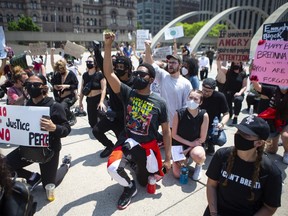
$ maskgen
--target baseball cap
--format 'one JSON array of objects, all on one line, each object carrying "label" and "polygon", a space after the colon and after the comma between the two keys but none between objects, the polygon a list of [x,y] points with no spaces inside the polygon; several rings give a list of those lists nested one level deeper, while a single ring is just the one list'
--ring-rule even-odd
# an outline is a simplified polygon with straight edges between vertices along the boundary
[{"label": "baseball cap", "polygon": [[202,85],[206,88],[211,89],[215,89],[216,87],[216,81],[214,79],[210,78],[206,78],[203,82],[203,84]]},{"label": "baseball cap", "polygon": [[170,58],[174,58],[174,59],[178,60],[179,63],[181,63],[181,59],[180,56],[174,54],[172,55],[167,55],[166,57],[169,61]]},{"label": "baseball cap", "polygon": [[236,125],[235,127],[242,132],[248,135],[258,136],[261,140],[267,140],[268,136],[269,138],[270,128],[267,122],[263,119],[253,115],[250,115],[242,120],[240,124]]},{"label": "baseball cap", "polygon": [[154,68],[151,64],[145,63],[143,63],[139,65],[138,68],[142,66],[147,68],[148,70],[149,75],[154,78],[155,78],[156,73]]},{"label": "baseball cap", "polygon": [[132,63],[130,59],[131,58],[129,58],[125,56],[117,56],[115,61],[113,63],[114,65],[119,64],[123,64],[125,67],[126,68],[130,70],[132,69]]}]

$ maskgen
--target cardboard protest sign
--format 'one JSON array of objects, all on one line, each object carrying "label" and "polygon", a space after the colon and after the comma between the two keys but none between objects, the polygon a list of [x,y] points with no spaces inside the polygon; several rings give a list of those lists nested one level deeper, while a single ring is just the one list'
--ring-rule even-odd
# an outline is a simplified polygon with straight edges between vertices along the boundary
[{"label": "cardboard protest sign", "polygon": [[284,86],[288,86],[288,41],[266,41],[262,41],[259,43],[255,53],[254,59],[252,67],[252,71],[250,79],[257,80],[262,83],[265,83],[275,85]]},{"label": "cardboard protest sign", "polygon": [[76,58],[81,58],[81,56],[85,51],[85,47],[82,46],[71,42],[68,40],[66,43],[65,48],[64,46],[64,51],[65,53],[75,57]]},{"label": "cardboard protest sign", "polygon": [[0,26],[0,59],[3,59],[7,57],[7,52],[5,50],[6,43],[5,40],[5,36],[4,31],[2,26]]},{"label": "cardboard protest sign", "polygon": [[281,40],[288,41],[288,22],[278,22],[280,23],[276,23],[264,24],[263,29],[262,39],[265,40]]},{"label": "cardboard protest sign", "polygon": [[43,42],[39,42],[41,43],[29,43],[29,49],[31,53],[31,55],[42,55],[46,53],[47,49],[47,43]]},{"label": "cardboard protest sign", "polygon": [[144,45],[145,40],[149,39],[149,30],[141,29],[139,30],[137,30],[136,35],[137,35],[136,48],[142,50],[146,49],[145,48],[145,43]]},{"label": "cardboard protest sign", "polygon": [[156,48],[153,53],[153,59],[156,60],[161,60],[166,59],[167,54],[168,55],[171,55],[172,53],[172,47],[170,46],[166,46],[164,47]]},{"label": "cardboard protest sign", "polygon": [[49,143],[49,131],[41,131],[40,124],[40,118],[44,115],[49,116],[50,111],[50,107],[39,107],[19,106],[5,105],[0,107],[0,142],[3,143],[35,147],[48,147]]},{"label": "cardboard protest sign", "polygon": [[180,38],[184,36],[183,26],[177,26],[175,27],[167,28],[164,33],[165,40],[170,40],[176,38]]},{"label": "cardboard protest sign", "polygon": [[249,61],[250,45],[252,34],[252,30],[243,29],[241,30],[225,30],[220,32],[220,35],[218,39],[217,46],[218,55],[217,56],[217,60],[224,61],[242,62],[246,62]]},{"label": "cardboard protest sign", "polygon": [[27,61],[25,52],[24,54],[22,54],[15,56],[11,59],[10,60],[10,64],[13,66],[11,67],[19,66],[23,68],[24,69],[28,69]]}]

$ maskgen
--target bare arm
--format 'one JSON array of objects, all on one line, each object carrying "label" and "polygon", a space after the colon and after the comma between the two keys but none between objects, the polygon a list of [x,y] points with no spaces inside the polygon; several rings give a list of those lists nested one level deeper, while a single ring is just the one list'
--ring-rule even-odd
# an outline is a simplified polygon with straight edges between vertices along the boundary
[{"label": "bare arm", "polygon": [[208,178],[207,182],[206,197],[207,195],[208,204],[211,216],[217,216],[217,210],[218,212],[217,205],[217,190],[218,182],[209,178]]},{"label": "bare arm", "polygon": [[55,48],[51,48],[50,59],[51,66],[54,72],[54,64],[55,64],[54,60],[54,56]]},{"label": "bare arm", "polygon": [[106,92],[107,86],[106,79],[104,78],[100,81],[101,85],[101,91],[102,89],[100,101],[97,109],[101,109],[102,110],[107,111],[106,108],[105,103],[104,105],[104,100],[106,96]]},{"label": "bare arm", "polygon": [[113,91],[116,94],[120,92],[121,83],[120,81],[113,71],[113,67],[112,63],[111,54],[112,44],[115,38],[115,34],[111,32],[107,33],[105,33],[105,40],[104,55],[103,68],[104,76],[105,76]]},{"label": "bare arm", "polygon": [[262,85],[257,81],[251,81],[251,83],[252,83],[254,88],[256,91],[261,93],[262,91]]},{"label": "bare arm", "polygon": [[177,45],[176,38],[174,38],[173,41],[173,55],[177,55],[177,50],[178,52],[177,48]]},{"label": "bare arm", "polygon": [[163,165],[166,168],[167,172],[171,169],[171,137],[171,131],[169,126],[169,122],[164,122],[166,123],[162,123],[161,125],[163,137],[164,146],[165,150],[165,160]]},{"label": "bare arm", "polygon": [[6,65],[6,58],[5,58],[1,60],[0,74],[0,78],[4,73],[4,69]]},{"label": "bare arm", "polygon": [[79,102],[79,107],[82,111],[83,109],[83,102],[82,104],[84,96],[82,92],[82,91],[84,87],[84,81],[82,76],[81,87],[80,87]]},{"label": "bare arm", "polygon": [[220,130],[223,130],[224,126],[229,120],[230,116],[229,112],[226,112],[225,114],[224,112],[221,122],[219,122],[218,127]]},{"label": "bare arm", "polygon": [[274,214],[276,212],[277,208],[271,207],[264,203],[262,207],[256,212],[254,216],[270,216]]},{"label": "bare arm", "polygon": [[226,74],[227,74],[227,70],[228,71],[226,67],[222,66],[221,62],[222,63],[220,60],[216,60],[217,68],[218,71],[223,73]]},{"label": "bare arm", "polygon": [[151,64],[151,66],[154,62],[152,55],[151,45],[151,41],[150,40],[146,40],[145,43],[145,55],[144,62],[147,63]]}]

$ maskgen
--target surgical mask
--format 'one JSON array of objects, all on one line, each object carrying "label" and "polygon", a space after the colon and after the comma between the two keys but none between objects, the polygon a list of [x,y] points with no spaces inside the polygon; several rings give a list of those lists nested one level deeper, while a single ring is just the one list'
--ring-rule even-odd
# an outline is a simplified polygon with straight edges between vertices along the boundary
[{"label": "surgical mask", "polygon": [[199,104],[197,103],[193,100],[188,100],[186,103],[186,104],[189,109],[193,109],[193,110],[198,108]]},{"label": "surgical mask", "polygon": [[188,69],[184,67],[182,67],[181,71],[183,76],[186,76],[188,73]]},{"label": "surgical mask", "polygon": [[26,87],[27,91],[31,98],[36,98],[43,94],[43,89],[39,87],[37,87],[32,84],[28,85],[26,85]]},{"label": "surgical mask", "polygon": [[126,74],[126,71],[121,69],[116,69],[115,72],[116,70],[116,75],[120,77],[121,77]]},{"label": "surgical mask", "polygon": [[94,64],[87,63],[86,66],[88,69],[92,69],[94,66]]},{"label": "surgical mask", "polygon": [[133,88],[139,90],[145,89],[148,85],[149,83],[149,81],[144,79],[145,78],[143,78],[139,76],[135,76],[133,82]]},{"label": "surgical mask", "polygon": [[237,150],[241,150],[244,151],[249,150],[255,147],[254,145],[254,141],[247,140],[244,138],[239,134],[235,134],[234,137],[234,141],[235,147]]}]

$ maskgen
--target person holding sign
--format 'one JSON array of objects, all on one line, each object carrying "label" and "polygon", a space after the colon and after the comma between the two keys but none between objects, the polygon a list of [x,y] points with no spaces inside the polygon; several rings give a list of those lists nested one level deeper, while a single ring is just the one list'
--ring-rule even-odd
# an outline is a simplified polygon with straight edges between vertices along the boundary
[{"label": "person holding sign", "polygon": [[[44,189],[47,184],[52,183],[59,185],[62,181],[70,166],[71,158],[66,157],[58,172],[57,169],[59,161],[59,157],[61,148],[61,138],[66,137],[70,133],[71,129],[67,120],[64,109],[60,104],[56,102],[50,97],[48,97],[48,88],[46,78],[42,75],[39,74],[30,76],[25,84],[25,87],[30,97],[30,98],[27,102],[26,106],[35,106],[50,107],[50,117],[41,118],[39,122],[41,129],[49,132],[49,149],[53,152],[52,156],[49,160],[44,163],[39,164],[40,167],[41,177],[37,176],[31,172],[23,168],[33,163],[34,162],[29,160],[24,159],[20,151],[21,146],[17,148],[6,156],[6,161],[11,171],[16,171],[19,177],[25,178],[30,185],[32,190],[40,183],[42,178],[42,185]],[[38,153],[42,154],[40,150]],[[41,148],[39,147],[33,147],[36,148]]]},{"label": "person holding sign", "polygon": [[[204,149],[202,145],[206,139],[208,129],[209,119],[208,115],[205,110],[199,108],[203,100],[203,93],[199,90],[192,90],[188,98],[186,103],[187,107],[179,109],[174,116],[173,120],[172,131],[172,139],[173,137],[172,146],[182,145],[184,148],[183,154],[187,157],[191,157],[196,164],[194,173],[192,179],[196,181],[200,180],[202,172],[202,165],[206,158]],[[186,162],[181,160],[182,161],[174,161],[172,167],[174,177],[179,178],[180,176],[180,172],[181,166]],[[190,132],[193,131],[193,133]]]},{"label": "person holding sign", "polygon": [[281,199],[282,181],[281,172],[275,164],[270,160],[268,156],[264,154],[264,146],[269,134],[269,125],[262,119],[253,115],[250,115],[242,120],[240,124],[235,127],[239,130],[234,135],[234,147],[220,148],[213,157],[206,173],[208,177],[207,184],[207,194],[208,206],[203,216],[254,216],[273,215],[281,204]]}]

